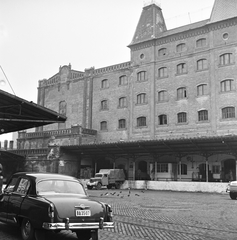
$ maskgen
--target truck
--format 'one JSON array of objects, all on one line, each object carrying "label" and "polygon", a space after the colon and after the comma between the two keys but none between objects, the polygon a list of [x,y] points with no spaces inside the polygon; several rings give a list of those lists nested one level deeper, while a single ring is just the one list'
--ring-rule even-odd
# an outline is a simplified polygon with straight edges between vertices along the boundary
[{"label": "truck", "polygon": [[106,186],[109,189],[111,189],[112,187],[116,187],[114,188],[119,189],[122,184],[123,184],[125,180],[125,176],[124,171],[123,169],[102,169],[98,172],[100,173],[96,173],[94,178],[90,178],[90,179],[86,184],[88,189],[92,189],[93,187],[97,189],[101,189],[102,186]]}]

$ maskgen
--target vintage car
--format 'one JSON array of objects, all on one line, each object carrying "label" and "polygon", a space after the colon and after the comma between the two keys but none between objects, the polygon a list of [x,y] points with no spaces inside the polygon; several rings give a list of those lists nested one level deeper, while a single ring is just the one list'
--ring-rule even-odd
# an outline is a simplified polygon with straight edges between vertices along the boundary
[{"label": "vintage car", "polygon": [[229,192],[229,195],[231,199],[235,200],[237,197],[237,181],[230,181],[232,182],[228,183],[227,187],[226,192]]},{"label": "vintage car", "polygon": [[23,172],[13,174],[3,191],[3,193],[0,198],[0,221],[11,224],[17,225],[20,227],[23,240],[31,240],[33,239],[42,240],[47,238],[47,231],[55,231],[56,233],[62,230],[70,230],[76,233],[78,239],[85,240],[98,240],[98,229],[109,228],[113,228],[114,224],[112,218],[112,210],[110,205],[104,203],[89,199],[82,183],[77,179],[73,177],[59,174],[43,173],[29,173]]}]

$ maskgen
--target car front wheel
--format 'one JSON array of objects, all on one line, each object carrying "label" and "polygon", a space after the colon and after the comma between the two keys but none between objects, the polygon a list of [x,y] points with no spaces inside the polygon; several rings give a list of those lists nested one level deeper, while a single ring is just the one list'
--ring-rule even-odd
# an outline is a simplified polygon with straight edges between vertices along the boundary
[{"label": "car front wheel", "polygon": [[235,200],[237,196],[235,193],[231,192],[229,194],[231,199]]},{"label": "car front wheel", "polygon": [[21,226],[21,231],[22,239],[25,240],[33,240],[34,238],[34,232],[35,232],[33,227],[29,219],[23,219]]}]

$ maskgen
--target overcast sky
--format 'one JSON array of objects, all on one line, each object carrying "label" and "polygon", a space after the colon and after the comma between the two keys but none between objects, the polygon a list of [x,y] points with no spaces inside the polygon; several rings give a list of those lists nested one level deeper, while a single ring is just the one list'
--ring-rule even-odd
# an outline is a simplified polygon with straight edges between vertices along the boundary
[{"label": "overcast sky", "polygon": [[[67,65],[71,63],[72,69],[82,71],[86,68],[93,67],[98,68],[120,63],[125,62],[130,60],[130,51],[127,47],[130,43],[133,37],[144,4],[152,2],[149,0],[35,0],[0,0],[0,65],[6,75],[0,70],[0,89],[16,95],[29,101],[37,102],[37,93],[38,81],[45,78],[49,78],[58,72],[60,65]],[[155,0],[161,6],[168,30],[169,29],[195,22],[209,18],[215,0]],[[5,139],[7,135],[1,135],[0,140]],[[12,87],[13,91],[7,82],[7,78]]]}]

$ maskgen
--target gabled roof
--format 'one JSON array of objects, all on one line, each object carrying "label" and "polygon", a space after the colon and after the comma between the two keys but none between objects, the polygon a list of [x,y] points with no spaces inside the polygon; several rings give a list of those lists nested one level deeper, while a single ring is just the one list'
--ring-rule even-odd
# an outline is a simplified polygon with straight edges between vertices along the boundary
[{"label": "gabled roof", "polygon": [[142,42],[157,38],[161,35],[161,33],[166,31],[167,30],[165,22],[163,16],[161,8],[155,4],[151,4],[143,8],[134,36],[130,45],[136,44]]},{"label": "gabled roof", "polygon": [[54,123],[60,123],[66,121],[66,116],[61,115],[56,112],[49,109],[28,101],[6,92],[0,89],[0,134],[18,131],[22,130],[41,126]]},{"label": "gabled roof", "polygon": [[215,2],[212,11],[210,21],[210,23],[212,23],[235,17],[237,17],[237,0],[215,0]]}]

